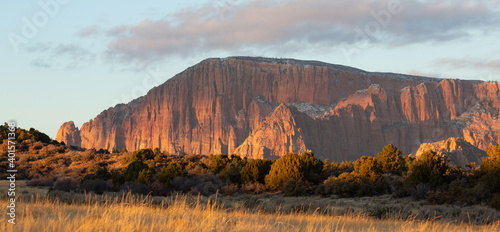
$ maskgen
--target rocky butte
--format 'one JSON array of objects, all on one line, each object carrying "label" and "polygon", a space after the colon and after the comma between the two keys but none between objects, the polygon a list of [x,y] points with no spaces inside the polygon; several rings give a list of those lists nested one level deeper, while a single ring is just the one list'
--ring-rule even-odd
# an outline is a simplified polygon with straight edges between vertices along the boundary
[{"label": "rocky butte", "polygon": [[119,104],[104,111],[78,129],[72,122],[63,123],[55,139],[67,144],[86,148],[121,149],[126,148],[130,151],[145,148],[158,148],[172,154],[203,154],[234,153],[251,158],[276,158],[290,152],[312,151],[318,157],[336,161],[356,159],[364,155],[374,155],[390,142],[408,154],[416,152],[422,143],[432,143],[454,137],[459,138],[482,150],[500,143],[500,84],[496,82],[471,81],[452,79],[440,79],[389,73],[368,72],[353,68],[314,61],[252,57],[227,57],[206,59],[178,74],[161,85],[152,89],[144,96],[136,99],[127,104]]}]

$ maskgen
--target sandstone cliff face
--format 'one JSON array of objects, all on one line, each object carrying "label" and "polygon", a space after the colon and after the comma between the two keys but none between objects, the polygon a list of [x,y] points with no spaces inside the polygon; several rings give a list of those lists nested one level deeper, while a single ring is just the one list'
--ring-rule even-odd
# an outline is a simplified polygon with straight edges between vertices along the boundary
[{"label": "sandstone cliff face", "polygon": [[73,121],[69,121],[64,123],[63,124],[58,131],[56,138],[57,141],[61,141],[65,142],[66,145],[73,146],[81,146],[81,141],[80,132],[77,127],[76,128]]},{"label": "sandstone cliff face", "polygon": [[481,158],[486,157],[486,152],[477,148],[461,138],[449,138],[449,139],[437,142],[431,143],[426,143],[422,144],[416,153],[415,157],[421,156],[425,151],[430,150],[435,151],[438,155],[445,156],[450,158],[451,163],[463,167],[467,164],[474,162],[477,164],[481,164]]},{"label": "sandstone cliff face", "polygon": [[303,136],[300,129],[297,126],[291,110],[283,104],[280,104],[274,111],[271,116],[261,123],[233,153],[244,155],[250,158],[264,158],[268,159],[279,158],[279,154],[287,154],[291,152],[301,153],[309,151],[306,147]]},{"label": "sandstone cliff face", "polygon": [[[319,157],[337,161],[356,159],[364,155],[374,155],[390,142],[407,153],[415,153],[421,144],[439,141],[452,137],[462,137],[468,142],[482,149],[500,143],[500,130],[498,120],[500,105],[499,83],[456,80],[445,80],[386,73],[371,73],[352,68],[313,61],[240,57],[207,59],[177,75],[163,84],[150,90],[146,96],[137,99],[128,104],[121,104],[106,110],[77,130],[70,132],[81,135],[81,146],[86,148],[123,149],[133,150],[158,147],[162,150],[174,154],[202,154],[235,153],[250,157],[278,157],[290,152],[312,151]],[[67,137],[61,136],[59,141],[66,141]]]}]

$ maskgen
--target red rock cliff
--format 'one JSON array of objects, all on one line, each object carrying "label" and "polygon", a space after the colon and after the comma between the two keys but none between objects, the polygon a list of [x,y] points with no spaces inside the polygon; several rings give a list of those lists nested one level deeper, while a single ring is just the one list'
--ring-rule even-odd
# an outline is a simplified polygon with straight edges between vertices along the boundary
[{"label": "red rock cliff", "polygon": [[[498,117],[500,106],[499,83],[428,78],[388,73],[371,73],[352,68],[313,61],[241,57],[207,59],[177,75],[163,84],[150,90],[146,96],[137,99],[128,104],[121,104],[106,110],[82,126],[79,132],[81,136],[81,146],[87,148],[122,149],[159,148],[170,153],[208,154],[235,153],[250,157],[276,157],[288,152],[312,151],[319,157],[334,160],[352,160],[364,155],[374,155],[387,144],[392,143],[407,153],[414,153],[422,143],[436,142],[452,137],[462,137],[468,142],[482,149],[500,143],[500,131]],[[57,139],[64,142],[66,137],[62,136]]]},{"label": "red rock cliff", "polygon": [[66,145],[75,146],[81,146],[81,141],[80,132],[77,126],[76,128],[73,121],[68,121],[70,122],[65,122],[60,128],[56,136],[56,140],[59,141],[64,141]]}]

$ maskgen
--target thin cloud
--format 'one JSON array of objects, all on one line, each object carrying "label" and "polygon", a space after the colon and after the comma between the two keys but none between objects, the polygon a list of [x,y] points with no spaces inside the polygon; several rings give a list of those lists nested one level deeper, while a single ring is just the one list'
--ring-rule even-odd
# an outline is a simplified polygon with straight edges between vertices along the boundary
[{"label": "thin cloud", "polygon": [[44,69],[51,69],[51,65],[47,62],[46,61],[46,60],[39,58],[36,59],[31,61],[30,64],[33,66]]},{"label": "thin cloud", "polygon": [[97,26],[91,26],[80,29],[77,33],[77,35],[81,37],[87,37],[95,35],[100,33],[102,29]]},{"label": "thin cloud", "polygon": [[[196,8],[186,8],[157,21],[146,20],[134,25],[122,25],[108,30],[107,34],[111,40],[108,46],[107,55],[129,61],[149,62],[170,55],[188,55],[204,53],[212,51],[231,51],[235,52],[253,48],[264,50],[270,49],[277,50],[301,50],[320,44],[326,47],[332,47],[341,44],[355,44],[360,31],[365,33],[365,38],[371,43],[391,46],[425,42],[429,41],[440,42],[469,37],[472,31],[484,31],[497,25],[500,21],[497,12],[486,2],[475,3],[471,1],[461,0],[444,2],[436,1],[400,1],[401,13],[391,14],[389,20],[379,12],[388,12],[388,0],[381,1],[345,0],[338,1],[324,0],[310,0],[272,1],[254,0],[236,4],[209,4]],[[380,30],[371,33],[366,28],[378,22]],[[378,21],[374,15],[379,15],[382,21]],[[296,44],[291,49],[289,44]]]},{"label": "thin cloud", "polygon": [[52,43],[41,43],[27,48],[28,52],[40,54],[37,58],[31,61],[30,64],[36,67],[42,68],[51,69],[55,67],[65,67],[65,69],[74,69],[78,67],[85,62],[91,61],[95,59],[96,55],[84,48],[79,45],[72,43],[61,44],[55,45]]},{"label": "thin cloud", "polygon": [[491,59],[471,58],[462,58],[458,59],[442,59],[437,61],[436,63],[440,65],[446,65],[451,67],[452,68],[460,68],[458,69],[466,68],[470,68],[483,70],[496,71],[500,71],[500,59]]}]

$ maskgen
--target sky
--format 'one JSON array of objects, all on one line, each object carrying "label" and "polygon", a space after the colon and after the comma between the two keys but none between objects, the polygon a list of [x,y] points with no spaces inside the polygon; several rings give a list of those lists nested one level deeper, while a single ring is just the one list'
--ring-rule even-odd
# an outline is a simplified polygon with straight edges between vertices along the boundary
[{"label": "sky", "polygon": [[22,128],[35,128],[54,138],[61,124],[71,120],[79,127],[106,109],[120,103],[126,103],[147,93],[149,89],[163,83],[176,74],[206,58],[234,56],[256,56],[313,60],[356,67],[368,71],[391,72],[443,78],[500,81],[500,0],[485,0],[481,1],[453,0],[436,1],[432,0],[281,0],[188,0],[178,1],[150,0],[146,1],[114,0],[101,1],[51,0],[27,1],[5,0],[0,2],[0,78],[2,89],[0,93],[0,121],[14,121]]}]

